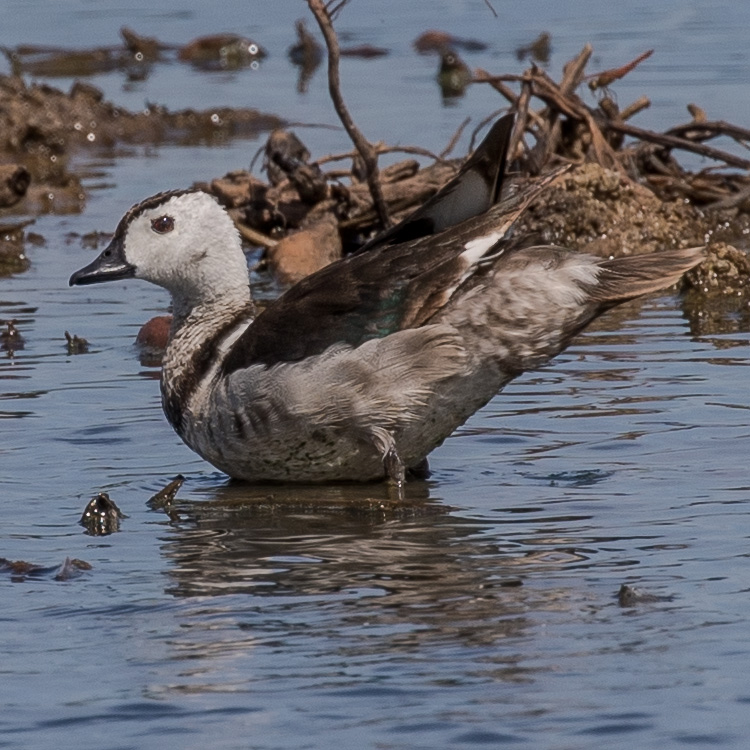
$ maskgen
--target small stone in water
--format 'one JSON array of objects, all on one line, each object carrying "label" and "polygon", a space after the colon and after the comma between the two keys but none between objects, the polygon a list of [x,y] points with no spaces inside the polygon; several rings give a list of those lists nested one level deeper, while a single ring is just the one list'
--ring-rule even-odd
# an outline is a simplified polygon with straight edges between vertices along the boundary
[{"label": "small stone in water", "polygon": [[110,498],[106,492],[100,492],[87,505],[80,519],[79,523],[86,528],[88,534],[95,536],[103,536],[119,531],[120,520],[127,517]]}]

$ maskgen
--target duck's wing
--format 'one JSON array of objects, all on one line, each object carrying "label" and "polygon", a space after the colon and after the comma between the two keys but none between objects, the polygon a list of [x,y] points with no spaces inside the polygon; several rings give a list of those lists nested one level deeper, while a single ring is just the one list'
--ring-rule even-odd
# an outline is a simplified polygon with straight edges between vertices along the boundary
[{"label": "duck's wing", "polygon": [[357,253],[370,251],[378,247],[397,244],[437,234],[468,219],[483,214],[498,202],[503,184],[509,143],[516,115],[510,114],[499,119],[470,157],[462,166],[457,175],[418,209],[398,224],[375,237],[360,248]]},{"label": "duck's wing", "polygon": [[417,327],[426,323],[467,279],[488,265],[487,260],[512,249],[512,241],[506,239],[506,234],[523,210],[558,176],[559,172],[516,192],[485,214],[463,222],[437,235],[391,246],[384,246],[333,263],[299,282],[267,307],[238,339],[225,359],[224,371],[228,373],[255,364],[270,366],[282,362],[299,361],[321,353],[338,342],[355,347],[369,339],[383,337],[398,330]]}]

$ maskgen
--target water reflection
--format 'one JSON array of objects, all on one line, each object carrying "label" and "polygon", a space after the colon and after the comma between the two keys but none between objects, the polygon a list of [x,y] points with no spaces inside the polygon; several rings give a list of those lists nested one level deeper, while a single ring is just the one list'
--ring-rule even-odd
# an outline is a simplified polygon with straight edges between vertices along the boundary
[{"label": "water reflection", "polygon": [[728,338],[718,337],[727,334],[745,332],[750,331],[750,301],[746,294],[730,295],[715,294],[709,295],[690,294],[685,298],[683,306],[690,323],[691,334],[697,337],[706,338],[718,349],[724,349],[746,344],[746,340],[735,341]]},{"label": "water reflection", "polygon": [[[216,491],[211,502],[178,501],[174,507],[180,518],[164,541],[163,554],[169,560],[167,592],[179,598],[245,595],[244,601],[234,597],[232,607],[241,620],[237,641],[244,643],[249,630],[264,642],[271,632],[278,643],[286,643],[302,622],[337,640],[335,647],[349,652],[393,654],[432,642],[459,642],[468,646],[487,645],[523,635],[529,624],[526,612],[562,606],[571,597],[558,587],[524,587],[525,573],[585,560],[554,527],[545,529],[544,546],[535,539],[535,549],[516,541],[504,543],[486,534],[487,524],[453,515],[426,484],[412,484],[406,503],[399,506],[383,498],[383,486],[343,486],[335,488],[256,488],[229,485]],[[205,620],[211,605],[201,598],[201,619]],[[227,631],[221,632],[222,643],[227,647]]]}]

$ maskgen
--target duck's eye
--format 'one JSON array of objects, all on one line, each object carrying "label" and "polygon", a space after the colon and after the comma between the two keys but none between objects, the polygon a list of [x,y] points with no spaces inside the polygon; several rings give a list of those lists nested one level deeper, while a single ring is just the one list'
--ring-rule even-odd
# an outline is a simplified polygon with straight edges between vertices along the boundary
[{"label": "duck's eye", "polygon": [[171,216],[163,215],[151,221],[152,230],[160,234],[165,234],[171,232],[174,228],[174,220]]}]

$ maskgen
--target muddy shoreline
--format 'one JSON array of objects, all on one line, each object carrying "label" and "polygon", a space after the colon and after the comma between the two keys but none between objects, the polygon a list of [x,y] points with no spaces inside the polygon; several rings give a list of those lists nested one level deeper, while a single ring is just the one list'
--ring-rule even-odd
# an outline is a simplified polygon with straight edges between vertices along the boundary
[{"label": "muddy shoreline", "polygon": [[[45,212],[81,212],[87,198],[75,169],[75,156],[85,151],[131,144],[208,144],[235,138],[269,137],[264,152],[264,179],[242,168],[200,185],[228,206],[247,244],[265,247],[268,266],[282,284],[291,283],[355,248],[379,230],[379,221],[357,151],[348,145],[342,132],[342,154],[313,156],[279,116],[250,109],[232,107],[170,111],[155,104],[135,113],[108,102],[95,86],[77,80],[67,93],[49,84],[28,83],[22,75],[0,77],[0,276],[21,273],[29,266],[26,245],[43,242],[27,220]],[[662,248],[708,245],[708,260],[684,281],[694,298],[719,295],[733,298],[735,308],[743,308],[750,268],[743,240],[750,231],[749,205],[741,196],[746,175],[740,172],[722,184],[730,199],[700,187],[707,177],[682,170],[668,150],[639,142],[623,146],[623,139],[609,136],[604,146],[585,131],[571,127],[572,114],[554,153],[547,154],[546,161],[555,167],[567,162],[569,170],[534,204],[520,222],[517,231],[536,235],[540,240],[606,256],[657,251]],[[407,158],[381,171],[378,178],[391,221],[397,221],[422,203],[453,175],[463,161],[443,153],[425,165],[425,151],[413,146]],[[520,141],[512,169],[518,180],[533,179],[540,171],[537,152]],[[650,171],[656,157],[671,167],[672,181],[670,189]],[[675,190],[676,176],[694,192],[690,197]],[[379,153],[393,150],[379,144]],[[478,74],[475,82],[489,80]]]}]

